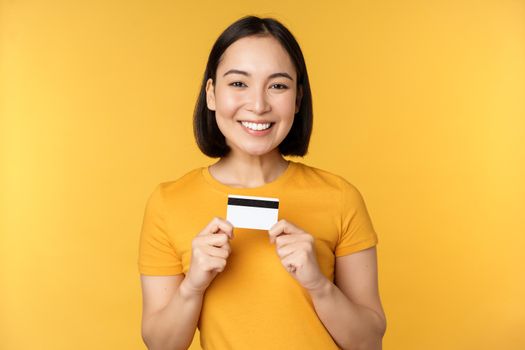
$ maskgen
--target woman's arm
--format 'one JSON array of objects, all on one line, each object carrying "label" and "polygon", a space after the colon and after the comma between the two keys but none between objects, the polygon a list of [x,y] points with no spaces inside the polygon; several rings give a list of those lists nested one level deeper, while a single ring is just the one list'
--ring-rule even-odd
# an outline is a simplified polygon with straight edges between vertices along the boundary
[{"label": "woman's arm", "polygon": [[338,346],[346,350],[382,350],[382,339],[386,329],[386,318],[379,297],[377,277],[377,255],[375,246],[349,255],[336,257],[335,276],[335,284],[325,278],[321,284],[314,289],[308,290],[319,318],[327,329]]},{"label": "woman's arm", "polygon": [[203,293],[193,291],[189,289],[184,281],[184,274],[180,274],[175,276],[141,276],[143,295],[142,337],[144,342],[150,350],[165,349],[188,349],[192,342],[196,329],[202,307],[203,297]]},{"label": "woman's arm", "polygon": [[231,252],[229,241],[234,237],[232,224],[221,218],[215,217],[208,224],[192,241],[192,249],[190,265],[187,274],[180,273],[172,276],[150,276],[141,274],[143,296],[142,337],[149,349],[186,349],[191,345],[201,312],[205,291],[216,276],[223,271],[226,266],[228,257]]}]

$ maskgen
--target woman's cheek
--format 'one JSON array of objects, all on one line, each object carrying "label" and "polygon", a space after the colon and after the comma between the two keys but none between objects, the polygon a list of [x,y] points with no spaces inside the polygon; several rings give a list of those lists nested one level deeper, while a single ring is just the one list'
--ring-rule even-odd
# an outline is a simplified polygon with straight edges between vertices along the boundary
[{"label": "woman's cheek", "polygon": [[221,102],[222,108],[224,112],[223,114],[226,116],[233,116],[233,115],[238,108],[242,105],[243,97],[242,95],[238,94],[227,94],[223,96],[221,96]]},{"label": "woman's cheek", "polygon": [[293,117],[295,113],[295,100],[294,96],[291,95],[293,94],[283,94],[282,99],[280,99],[276,106],[280,106],[280,113],[283,117],[288,116],[292,118],[294,118]]}]

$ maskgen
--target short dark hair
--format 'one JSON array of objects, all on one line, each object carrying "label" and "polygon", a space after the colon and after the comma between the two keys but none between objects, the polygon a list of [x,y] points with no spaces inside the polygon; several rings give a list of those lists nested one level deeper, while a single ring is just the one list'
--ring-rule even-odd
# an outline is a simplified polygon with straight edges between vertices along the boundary
[{"label": "short dark hair", "polygon": [[198,146],[203,153],[210,157],[222,157],[228,154],[230,149],[216,122],[215,111],[208,109],[206,101],[206,85],[208,78],[212,79],[215,86],[216,73],[220,58],[228,47],[241,38],[251,36],[271,36],[277,39],[289,55],[295,67],[297,74],[297,92],[302,86],[302,96],[299,110],[294,117],[293,124],[288,134],[278,147],[281,155],[300,156],[306,155],[312,130],[313,118],[312,98],[306,66],[302,52],[299,45],[293,35],[284,25],[274,18],[261,18],[254,16],[245,16],[230,25],[217,39],[209,55],[200,91],[194,111],[193,122],[194,135]]}]

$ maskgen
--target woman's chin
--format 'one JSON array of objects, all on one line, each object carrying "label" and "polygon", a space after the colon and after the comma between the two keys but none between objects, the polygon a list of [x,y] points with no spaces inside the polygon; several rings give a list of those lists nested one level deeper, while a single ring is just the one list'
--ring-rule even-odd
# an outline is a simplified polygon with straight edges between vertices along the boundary
[{"label": "woman's chin", "polygon": [[249,156],[263,156],[268,154],[274,152],[278,145],[273,148],[271,144],[267,143],[248,142],[244,142],[244,144],[233,144],[227,141],[228,146],[233,149],[235,149],[235,153],[242,154]]},{"label": "woman's chin", "polygon": [[271,149],[263,149],[252,148],[248,149],[244,149],[242,150],[243,152],[244,153],[251,156],[262,156],[267,154],[271,152],[273,150]]}]

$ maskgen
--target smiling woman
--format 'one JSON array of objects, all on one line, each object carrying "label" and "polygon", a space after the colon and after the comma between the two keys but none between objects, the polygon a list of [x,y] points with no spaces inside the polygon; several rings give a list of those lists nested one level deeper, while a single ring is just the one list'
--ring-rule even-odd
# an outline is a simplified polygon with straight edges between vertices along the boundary
[{"label": "smiling woman", "polygon": [[[306,66],[300,47],[288,29],[275,19],[246,16],[231,24],[218,38],[210,53],[194,114],[194,132],[198,147],[204,154],[220,159],[212,165],[193,169],[178,179],[158,184],[147,201],[142,229],[138,262],[143,292],[142,337],[149,348],[186,349],[190,344],[198,327],[201,345],[205,349],[267,349],[271,348],[300,349],[380,349],[387,324],[378,293],[376,250],[378,240],[363,198],[357,188],[340,176],[302,163],[285,160],[286,155],[303,156],[307,153],[313,122],[312,101]],[[235,227],[222,217],[229,195],[279,198],[279,220],[268,230]]]},{"label": "smiling woman", "polygon": [[[275,159],[281,158],[278,147],[287,135],[292,127],[294,116],[299,110],[301,97],[297,92],[296,75],[294,65],[289,56],[278,40],[271,36],[263,37],[249,36],[238,40],[226,49],[217,68],[216,81],[209,77],[206,83],[207,105],[210,110],[215,112],[215,119],[220,131],[224,136],[230,154],[222,156],[222,161],[239,158],[244,154],[255,155]],[[211,168],[212,171],[219,168],[220,163]]]}]

